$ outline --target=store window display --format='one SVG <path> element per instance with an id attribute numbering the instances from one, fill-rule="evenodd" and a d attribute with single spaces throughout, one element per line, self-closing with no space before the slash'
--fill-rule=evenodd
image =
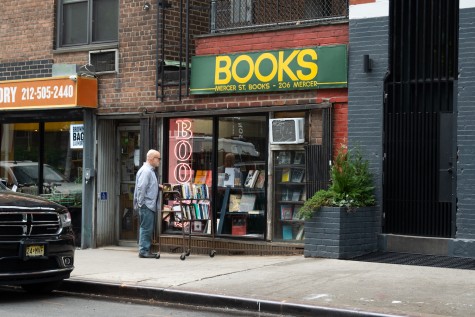
<path id="1" fill-rule="evenodd" d="M 169 122 L 168 167 L 168 182 L 172 184 L 177 183 L 181 184 L 190 183 L 191 187 L 204 184 L 209 188 L 211 208 L 214 216 L 213 232 L 204 226 L 203 234 L 214 232 L 218 236 L 235 236 L 264 239 L 265 235 L 266 201 L 266 193 L 265 182 L 266 178 L 267 128 L 267 116 L 254 115 L 253 116 L 194 118 L 173 118 Z M 166 220 L 165 227 L 165 232 L 173 232 L 173 221 Z M 168 208 L 173 208 L 173 201 L 170 205 L 165 202 L 165 215 Z M 217 127 L 217 131 L 213 134 L 213 126 Z M 176 228 L 178 232 L 182 228 Z"/>

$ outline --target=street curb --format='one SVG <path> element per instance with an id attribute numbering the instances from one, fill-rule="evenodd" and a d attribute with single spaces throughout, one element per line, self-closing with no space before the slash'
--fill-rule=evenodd
<path id="1" fill-rule="evenodd" d="M 361 311 L 332 308 L 265 300 L 245 298 L 186 291 L 180 291 L 169 289 L 153 287 L 149 287 L 112 283 L 97 282 L 93 281 L 73 280 L 69 279 L 64 281 L 58 290 L 83 294 L 102 295 L 147 300 L 205 307 L 234 309 L 260 313 L 267 313 L 298 316 L 341 317 L 365 316 L 382 317 L 394 317 L 398 315 L 391 315 Z"/>

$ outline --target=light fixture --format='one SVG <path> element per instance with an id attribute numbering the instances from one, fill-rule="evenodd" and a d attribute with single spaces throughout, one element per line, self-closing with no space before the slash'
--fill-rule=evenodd
<path id="1" fill-rule="evenodd" d="M 363 71 L 366 73 L 368 73 L 372 71 L 372 69 L 373 63 L 371 58 L 366 54 L 367 55 L 363 55 Z"/>
<path id="2" fill-rule="evenodd" d="M 149 2 L 145 2 L 144 6 L 143 4 L 143 9 L 144 11 L 148 11 L 151 7 L 151 4 Z"/>

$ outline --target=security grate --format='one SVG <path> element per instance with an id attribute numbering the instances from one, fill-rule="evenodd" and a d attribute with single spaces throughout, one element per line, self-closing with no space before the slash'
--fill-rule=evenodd
<path id="1" fill-rule="evenodd" d="M 404 253 L 382 252 L 376 252 L 351 259 L 355 261 L 381 263 L 392 264 L 421 266 L 436 267 L 447 268 L 460 269 L 475 270 L 475 258 L 467 258 L 431 255 L 413 254 Z"/>
<path id="2" fill-rule="evenodd" d="M 307 197 L 311 197 L 316 192 L 323 189 L 327 189 L 330 185 L 330 162 L 332 158 L 332 137 L 331 133 L 332 129 L 332 108 L 322 109 L 323 131 L 322 140 L 322 144 L 312 145 L 306 145 L 305 148 L 306 175 L 307 179 L 306 188 Z"/>
<path id="3" fill-rule="evenodd" d="M 285 0 L 211 0 L 212 20 L 212 28 L 211 32 L 225 32 L 235 30 L 267 28 L 284 25 L 296 25 L 321 21 L 334 21 L 343 20 L 348 18 L 348 0 L 295 0 L 291 1 Z"/>
<path id="4" fill-rule="evenodd" d="M 440 237 L 453 237 L 455 233 L 455 177 L 456 165 L 455 139 L 452 132 L 456 123 L 456 113 L 454 109 L 456 90 L 455 86 L 458 74 L 458 0 L 438 0 L 428 1 L 392 0 L 390 4 L 390 18 L 389 67 L 385 81 L 384 134 L 383 232 L 404 235 Z"/>

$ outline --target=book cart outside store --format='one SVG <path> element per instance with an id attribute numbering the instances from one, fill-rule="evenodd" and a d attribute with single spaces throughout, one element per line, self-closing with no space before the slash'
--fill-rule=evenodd
<path id="1" fill-rule="evenodd" d="M 211 235 L 212 227 L 212 221 L 213 217 L 210 209 L 209 190 L 209 186 L 200 179 L 195 179 L 198 183 L 171 184 L 169 183 L 163 184 L 163 192 L 162 196 L 164 204 L 162 210 L 162 218 L 168 225 L 177 228 L 181 228 L 182 236 L 182 252 L 180 256 L 181 261 L 191 254 L 191 243 L 192 235 Z M 213 258 L 217 251 L 210 248 L 209 256 Z M 160 232 L 158 235 L 159 248 L 160 246 Z"/>

